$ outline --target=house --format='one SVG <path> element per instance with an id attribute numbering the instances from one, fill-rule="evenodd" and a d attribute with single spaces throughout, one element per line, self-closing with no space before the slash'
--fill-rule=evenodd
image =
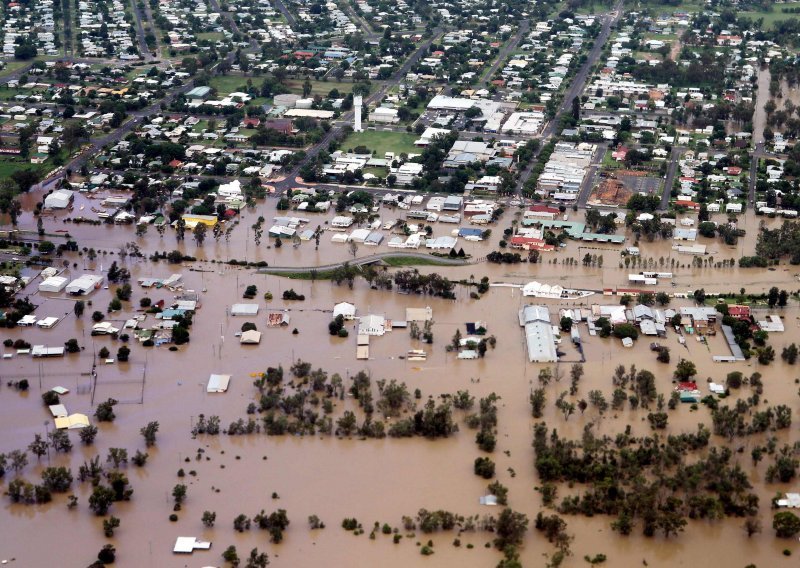
<path id="1" fill-rule="evenodd" d="M 202 550 L 207 550 L 211 548 L 211 543 L 197 540 L 195 537 L 178 537 L 174 546 L 173 553 L 191 554 L 195 549 Z"/>
<path id="2" fill-rule="evenodd" d="M 736 319 L 748 322 L 750 321 L 750 317 L 751 315 L 749 306 L 741 305 L 728 305 L 728 315 Z"/>
<path id="3" fill-rule="evenodd" d="M 205 224 L 208 228 L 213 228 L 218 222 L 217 216 L 213 215 L 183 214 L 182 218 L 185 223 L 186 229 L 193 230 L 199 223 Z"/>
<path id="4" fill-rule="evenodd" d="M 334 319 L 340 315 L 343 316 L 344 320 L 354 320 L 356 315 L 356 305 L 346 302 L 341 302 L 333 306 L 333 317 Z"/>
<path id="5" fill-rule="evenodd" d="M 558 208 L 542 205 L 533 205 L 526 210 L 523 215 L 525 219 L 541 219 L 554 220 L 559 215 L 560 211 Z"/>
<path id="6" fill-rule="evenodd" d="M 385 334 L 385 327 L 386 321 L 384 316 L 371 314 L 360 318 L 358 329 L 358 335 L 381 336 Z"/>

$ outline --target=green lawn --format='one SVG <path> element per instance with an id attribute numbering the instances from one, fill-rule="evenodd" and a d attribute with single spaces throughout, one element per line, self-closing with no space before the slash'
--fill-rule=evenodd
<path id="1" fill-rule="evenodd" d="M 42 175 L 53 167 L 52 164 L 48 164 L 49 160 L 43 164 L 31 164 L 29 161 L 10 157 L 2 156 L 0 159 L 0 179 L 4 179 L 16 172 L 22 170 L 28 170 L 35 171 Z"/>
<path id="2" fill-rule="evenodd" d="M 377 156 L 383 157 L 386 152 L 403 153 L 421 153 L 421 149 L 413 145 L 414 141 L 418 139 L 417 135 L 412 133 L 398 132 L 388 132 L 387 131 L 366 131 L 358 133 L 352 133 L 342 144 L 342 149 L 352 149 L 358 146 L 364 146 L 371 150 L 376 152 Z"/>
<path id="3" fill-rule="evenodd" d="M 224 76 L 214 76 L 209 81 L 209 86 L 217 90 L 218 95 L 227 95 L 234 92 L 244 92 L 246 87 L 248 78 L 240 75 L 228 75 Z M 254 78 L 252 83 L 256 85 L 260 84 L 261 80 Z"/>
<path id="4" fill-rule="evenodd" d="M 224 39 L 224 35 L 220 32 L 203 32 L 197 34 L 197 40 L 207 40 L 213 42 Z"/>
<path id="5" fill-rule="evenodd" d="M 763 18 L 765 27 L 772 27 L 775 22 L 792 18 L 800 18 L 800 13 L 782 13 L 783 8 L 791 8 L 795 9 L 800 8 L 800 2 L 790 2 L 792 3 L 776 4 L 772 6 L 770 11 L 763 10 L 757 11 L 744 11 L 737 13 L 738 16 L 750 18 L 753 20 Z"/>
<path id="6" fill-rule="evenodd" d="M 664 12 L 670 13 L 677 12 L 686 12 L 688 13 L 699 12 L 707 8 L 706 7 L 704 0 L 684 0 L 678 5 L 674 6 L 670 5 L 668 6 L 658 0 L 654 1 L 649 1 L 645 0 L 640 3 L 644 6 L 657 9 L 659 13 Z"/>
<path id="7" fill-rule="evenodd" d="M 316 95 L 327 96 L 329 92 L 335 88 L 342 94 L 346 94 L 352 92 L 353 84 L 348 82 L 324 81 L 312 81 L 311 82 L 312 87 L 311 94 Z M 304 80 L 287 80 L 285 84 L 290 91 L 294 93 L 302 94 Z"/>

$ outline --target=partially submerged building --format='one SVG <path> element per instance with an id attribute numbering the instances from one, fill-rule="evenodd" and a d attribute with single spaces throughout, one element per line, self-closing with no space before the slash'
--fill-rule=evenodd
<path id="1" fill-rule="evenodd" d="M 557 362 L 558 357 L 555 345 L 555 337 L 548 307 L 540 305 L 526 305 L 519 312 L 519 323 L 524 329 L 529 361 L 541 363 Z"/>

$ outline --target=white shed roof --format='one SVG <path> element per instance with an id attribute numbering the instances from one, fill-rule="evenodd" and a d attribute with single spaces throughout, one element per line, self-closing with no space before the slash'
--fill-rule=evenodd
<path id="1" fill-rule="evenodd" d="M 207 389 L 207 393 L 222 393 L 227 391 L 228 387 L 231 377 L 230 375 L 224 375 L 212 374 L 208 382 Z"/>

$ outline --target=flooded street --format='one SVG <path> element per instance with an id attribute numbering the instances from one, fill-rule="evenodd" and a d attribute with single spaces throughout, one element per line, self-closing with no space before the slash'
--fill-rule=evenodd
<path id="1" fill-rule="evenodd" d="M 554 549 L 533 527 L 533 519 L 542 508 L 531 443 L 533 423 L 528 396 L 543 365 L 528 363 L 516 311 L 525 303 L 546 303 L 557 321 L 558 308 L 576 304 L 522 297 L 517 289 L 494 287 L 479 300 L 469 299 L 470 288 L 457 287 L 455 301 L 370 289 L 362 279 L 351 289 L 325 281 L 289 280 L 208 262 L 180 266 L 128 258 L 123 263 L 132 273 L 133 301 L 108 321 L 120 324 L 135 313 L 141 297 L 172 302 L 172 291 L 140 288 L 136 279 L 183 273 L 184 290 L 201 291 L 202 307 L 195 313 L 190 343 L 171 353 L 166 346 L 145 348 L 132 339 L 130 362 L 99 366 L 93 395 L 90 374 L 94 352 L 107 345 L 113 357 L 121 343 L 108 337 L 90 337 L 92 310 L 105 311 L 114 288 L 95 291 L 81 321 L 75 319 L 72 299 L 35 293 L 38 279 L 26 289 L 39 317 L 65 316 L 53 329 L 19 328 L 4 331 L 2 338 L 55 346 L 74 336 L 85 351 L 59 359 L 32 359 L 21 355 L 2 361 L 0 428 L 4 431 L 0 453 L 24 448 L 52 422 L 40 394 L 60 384 L 72 391 L 61 399 L 70 411 L 92 415 L 97 402 L 118 398 L 115 423 L 100 423 L 96 446 L 84 447 L 72 431 L 73 453 L 34 459 L 20 474 L 33 483 L 47 464 L 77 467 L 96 453 L 104 457 L 109 447 L 145 450 L 139 429 L 153 419 L 161 423 L 157 442 L 145 468 L 125 467 L 135 494 L 130 502 L 113 504 L 110 513 L 122 519 L 113 539 L 103 537 L 102 519 L 88 511 L 89 484 L 73 484 L 79 507 L 68 511 L 63 494 L 47 505 L 13 505 L 4 497 L 0 560 L 14 558 L 13 566 L 86 566 L 106 541 L 117 546 L 117 566 L 177 567 L 222 565 L 220 554 L 233 543 L 243 557 L 254 547 L 269 553 L 272 566 L 495 566 L 502 555 L 485 545 L 494 535 L 480 532 L 461 534 L 461 547 L 452 546 L 456 533 L 422 534 L 393 545 L 391 535 L 368 536 L 374 522 L 402 528 L 402 516 L 414 516 L 419 509 L 443 509 L 465 515 L 499 514 L 500 508 L 478 505 L 489 482 L 473 474 L 473 461 L 481 454 L 460 410 L 453 411 L 461 431 L 447 439 L 338 439 L 332 436 L 190 435 L 199 414 L 220 416 L 222 427 L 246 415 L 247 404 L 258 401 L 251 375 L 282 364 L 287 382 L 292 361 L 300 358 L 346 380 L 364 369 L 375 381 L 394 378 L 423 393 L 418 407 L 429 397 L 468 389 L 476 398 L 498 393 L 497 479 L 509 488 L 509 505 L 532 520 L 520 555 L 524 566 L 543 566 Z M 611 517 L 565 516 L 573 554 L 563 565 L 582 567 L 584 555 L 606 554 L 609 566 L 794 566 L 795 559 L 782 557 L 784 547 L 798 553 L 797 541 L 774 538 L 769 501 L 777 491 L 796 490 L 796 486 L 764 482 L 767 458 L 750 475 L 758 496 L 763 533 L 748 540 L 740 519 L 690 522 L 678 538 L 644 538 L 639 527 L 627 538 L 610 531 Z M 672 364 L 659 364 L 644 337 L 627 350 L 617 340 L 589 336 L 581 325 L 587 362 L 578 397 L 598 388 L 611 399 L 613 370 L 620 363 L 654 371 L 659 392 L 670 398 L 672 370 L 681 356 L 697 363 L 699 388 L 707 395 L 706 376 L 720 383 L 729 371 L 762 372 L 768 403 L 785 403 L 798 415 L 797 370 L 778 359 L 767 367 L 751 361 L 726 365 L 712 362 L 712 356 L 729 353 L 721 332 L 703 345 L 690 336 L 682 347 L 671 330 L 661 342 L 672 349 Z M 161 240 L 153 228 L 138 241 L 132 227 L 63 224 L 60 217 L 45 219 L 46 232 L 67 229 L 80 246 L 115 251 L 125 242 L 136 241 L 144 253 L 176 249 L 199 258 L 263 260 L 274 266 L 308 266 L 352 258 L 346 246 L 334 244 L 326 231 L 316 252 L 312 240 L 295 248 L 286 240 L 281 248 L 256 247 L 246 228 L 259 216 L 275 217 L 274 200 L 245 215 L 227 243 L 208 238 L 201 248 L 189 239 L 179 244 L 170 230 Z M 480 264 L 458 267 L 420 266 L 420 272 L 438 272 L 454 279 L 489 276 L 492 282 L 524 283 L 532 280 L 594 290 L 627 285 L 627 275 L 640 270 L 620 268 L 620 249 L 589 249 L 571 241 L 560 253 L 543 255 L 545 263 L 508 265 Z M 674 253 L 669 242 L 640 243 L 643 258 L 676 258 L 674 287 L 666 280 L 653 290 L 685 292 L 689 290 L 762 292 L 773 286 L 798 290 L 797 268 L 781 264 L 777 269 L 691 268 L 691 257 Z M 407 306 L 433 308 L 433 346 L 411 339 L 407 330 L 396 329 L 370 341 L 370 360 L 357 362 L 355 324 L 348 322 L 349 338 L 330 337 L 327 328 L 334 303 L 346 300 L 356 305 L 360 316 L 372 313 L 403 320 Z M 596 434 L 613 436 L 630 425 L 635 435 L 651 434 L 644 410 L 609 411 L 602 417 L 592 407 L 565 420 L 553 403 L 569 385 L 569 362 L 562 362 L 562 381 L 549 384 L 544 421 L 562 435 L 579 439 L 585 426 L 593 420 Z M 444 350 L 456 330 L 473 321 L 485 321 L 498 343 L 482 360 L 460 360 Z M 285 508 L 291 523 L 281 544 L 269 544 L 266 531 L 233 532 L 232 521 L 240 512 L 250 516 Z M 748 232 L 737 248 L 701 238 L 716 262 L 752 252 L 760 219 L 749 214 L 740 223 Z M 681 405 L 669 414 L 668 434 L 695 431 L 699 421 L 710 425 L 709 410 Z M 787 332 L 768 338 L 776 352 L 799 338 L 797 301 L 782 311 Z M 489 242 L 458 242 L 476 259 L 493 250 L 514 217 L 510 210 L 495 227 Z M 257 285 L 260 311 L 256 318 L 229 316 L 247 285 Z M 117 255 L 100 255 L 96 261 L 70 256 L 67 277 L 107 268 Z M 194 536 L 214 542 L 210 551 L 195 551 L 191 557 L 171 554 L 177 536 Z M 245 321 L 254 321 L 263 335 L 260 346 L 240 345 L 235 335 Z M 212 372 L 233 375 L 227 394 L 207 394 L 204 386 Z M 185 483 L 189 490 L 177 523 L 169 522 L 174 484 Z M 571 256 L 579 261 L 587 252 L 604 256 L 603 268 L 562 265 L 559 260 Z M 265 312 L 286 309 L 292 320 L 287 327 L 267 328 Z M 751 472 L 750 450 L 763 436 L 734 440 L 745 449 L 735 459 Z M 343 518 L 356 517 L 367 533 L 358 537 L 340 527 Z M 334 418 L 351 409 L 364 420 L 351 396 L 335 403 Z M 427 361 L 412 362 L 402 358 L 409 349 L 428 350 Z M 290 287 L 307 298 L 304 302 L 283 301 L 280 293 Z M 216 527 L 206 530 L 200 519 L 205 510 L 217 512 Z M 6 382 L 27 377 L 31 391 L 20 394 Z M 618 304 L 619 297 L 595 294 L 582 302 Z M 797 441 L 797 424 L 777 435 L 780 443 Z M 316 513 L 328 528 L 310 531 L 306 518 Z M 431 539 L 435 555 L 425 558 L 417 545 Z M 23 215 L 21 227 L 36 228 L 34 219 Z M 373 254 L 376 249 L 360 245 L 357 256 Z M 311 229 L 330 217 L 312 216 Z M 582 489 L 562 487 L 560 497 Z M 15 474 L 9 470 L 3 480 L 4 489 Z M 750 396 L 744 387 L 730 398 Z M 267 290 L 275 296 L 269 303 L 262 299 Z M 685 300 L 673 300 L 671 307 L 690 304 Z M 772 227 L 781 221 L 764 219 Z"/>

